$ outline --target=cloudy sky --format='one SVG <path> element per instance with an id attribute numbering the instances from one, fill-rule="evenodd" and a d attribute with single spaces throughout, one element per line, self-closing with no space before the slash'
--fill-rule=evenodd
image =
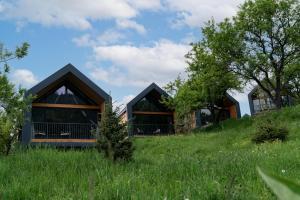
<path id="1" fill-rule="evenodd" d="M 95 82 L 103 89 L 112 95 L 113 99 L 120 104 L 124 104 L 151 83 L 155 82 L 162 87 L 168 82 L 176 78 L 179 73 L 183 75 L 186 67 L 184 56 L 190 49 L 189 43 L 201 39 L 200 27 L 213 17 L 217 21 L 235 15 L 238 7 L 244 0 L 83 0 L 0 0 L 0 42 L 4 43 L 6 47 L 11 49 L 25 41 L 31 44 L 30 53 L 25 59 L 11 62 L 12 67 L 11 80 L 25 87 L 29 88 L 70 62 Z M 249 113 L 248 103 L 245 94 L 235 93 L 234 96 L 240 101 L 242 113 Z"/>

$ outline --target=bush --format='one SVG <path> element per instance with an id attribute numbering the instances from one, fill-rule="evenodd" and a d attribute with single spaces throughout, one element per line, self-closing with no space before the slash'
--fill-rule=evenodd
<path id="1" fill-rule="evenodd" d="M 128 136 L 128 132 L 125 124 L 121 123 L 121 121 L 117 114 L 117 111 L 113 111 L 111 104 L 107 104 L 101 120 L 97 129 L 97 147 L 99 151 L 104 153 L 105 157 L 111 160 L 115 161 L 120 160 L 124 161 L 128 161 L 132 159 L 133 153 L 134 148 L 131 140 Z"/>
<path id="2" fill-rule="evenodd" d="M 277 140 L 284 141 L 287 139 L 288 133 L 288 129 L 284 126 L 277 123 L 270 119 L 266 119 L 268 120 L 263 120 L 263 121 L 257 124 L 257 129 L 252 139 L 253 142 L 258 143 L 262 143 L 270 141 L 271 142 Z"/>
<path id="3" fill-rule="evenodd" d="M 4 155 L 8 155 L 13 147 L 14 143 L 16 142 L 17 132 L 19 130 L 15 130 L 12 122 L 7 118 L 1 115 L 0 116 L 0 154 Z"/>

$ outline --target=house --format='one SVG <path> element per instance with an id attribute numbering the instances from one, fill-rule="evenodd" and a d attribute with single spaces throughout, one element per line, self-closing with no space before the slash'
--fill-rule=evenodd
<path id="1" fill-rule="evenodd" d="M 240 106 L 238 101 L 231 96 L 230 94 L 226 93 L 224 99 L 219 102 L 215 106 L 217 109 L 216 113 L 219 117 L 219 121 L 223 121 L 229 119 L 237 119 L 241 118 Z M 212 118 L 211 113 L 208 109 L 204 108 L 200 109 L 195 112 L 195 117 L 194 128 L 199 128 L 208 125 L 208 124 L 212 123 L 213 119 Z"/>
<path id="2" fill-rule="evenodd" d="M 248 94 L 249 105 L 251 114 L 251 115 L 255 115 L 263 112 L 275 109 L 276 107 L 275 105 L 269 96 L 261 89 L 257 86 Z M 284 95 L 280 98 L 282 98 L 283 106 L 289 106 L 293 104 L 293 102 L 292 98 L 288 95 Z"/>
<path id="3" fill-rule="evenodd" d="M 165 105 L 161 101 L 163 96 L 167 97 L 169 95 L 157 85 L 154 82 L 150 85 L 128 103 L 123 111 L 121 111 L 120 116 L 123 122 L 128 122 L 129 134 L 132 135 L 151 135 L 174 134 L 174 111 L 170 109 Z"/>
<path id="4" fill-rule="evenodd" d="M 174 133 L 174 115 L 176 111 L 170 109 L 165 106 L 161 101 L 163 96 L 168 97 L 168 94 L 157 85 L 153 83 L 145 89 L 126 105 L 126 107 L 120 114 L 121 120 L 128 123 L 130 135 L 149 135 L 166 134 L 170 134 Z M 237 119 L 241 117 L 239 102 L 227 93 L 226 94 L 225 98 L 216 105 L 216 107 L 219 113 L 219 120 L 221 121 L 232 118 Z M 191 128 L 198 128 L 210 124 L 212 121 L 210 110 L 203 108 L 192 113 L 191 120 Z"/>
<path id="5" fill-rule="evenodd" d="M 26 113 L 25 122 L 22 132 L 21 142 L 24 144 L 47 144 L 59 146 L 87 146 L 94 145 L 96 141 L 93 131 L 97 124 L 105 107 L 105 102 L 111 102 L 111 97 L 83 74 L 71 64 L 69 64 L 64 67 L 53 74 L 30 89 L 26 94 L 34 96 L 31 106 L 31 110 Z"/>

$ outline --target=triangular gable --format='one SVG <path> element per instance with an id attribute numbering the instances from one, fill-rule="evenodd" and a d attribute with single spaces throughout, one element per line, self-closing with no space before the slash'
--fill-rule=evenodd
<path id="1" fill-rule="evenodd" d="M 163 96 L 168 97 L 169 95 L 162 89 L 157 85 L 154 83 L 151 84 L 139 94 L 127 104 L 127 108 L 128 106 L 132 106 L 131 107 L 139 101 L 141 100 L 149 93 L 153 90 L 155 90 L 160 94 Z"/>
<path id="2" fill-rule="evenodd" d="M 110 96 L 103 90 L 94 83 L 76 68 L 71 64 L 68 64 L 62 68 L 30 89 L 30 90 L 27 91 L 27 95 L 30 94 L 35 95 L 39 93 L 39 92 L 43 90 L 50 85 L 61 79 L 70 73 L 73 75 L 83 83 L 86 85 L 99 96 L 103 98 L 105 101 L 109 101 L 110 100 Z"/>
<path id="3" fill-rule="evenodd" d="M 135 104 L 141 100 L 148 94 L 152 91 L 154 90 L 158 92 L 161 95 L 167 97 L 169 96 L 166 92 L 157 85 L 154 83 L 152 83 L 140 93 L 133 99 L 127 104 L 126 109 L 127 114 L 127 118 L 130 119 L 132 118 L 132 108 Z"/>

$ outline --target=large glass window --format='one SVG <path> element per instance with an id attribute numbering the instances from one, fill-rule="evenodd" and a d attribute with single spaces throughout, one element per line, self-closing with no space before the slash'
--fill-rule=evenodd
<path id="1" fill-rule="evenodd" d="M 153 95 L 149 94 L 147 95 L 133 106 L 133 111 L 141 111 L 158 112 L 165 112 L 169 111 L 169 109 L 159 101 L 161 100 L 160 96 L 156 95 L 157 96 L 151 96 Z"/>
<path id="2" fill-rule="evenodd" d="M 60 104 L 80 104 L 89 105 L 93 105 L 97 104 L 85 95 L 79 90 L 68 83 L 66 83 L 57 88 L 56 90 L 49 93 L 36 100 L 35 99 L 35 103 L 41 103 Z"/>
<path id="3" fill-rule="evenodd" d="M 143 135 L 164 134 L 169 134 L 174 133 L 173 120 L 173 116 L 165 115 L 142 115 L 138 114 L 140 115 L 133 115 L 133 122 L 132 126 L 133 130 L 133 134 L 139 135 Z"/>
<path id="4" fill-rule="evenodd" d="M 97 123 L 97 118 L 98 112 L 95 110 L 72 109 L 54 108 L 37 108 L 37 107 L 32 109 L 32 121 L 34 122 L 38 122 L 59 123 Z"/>

